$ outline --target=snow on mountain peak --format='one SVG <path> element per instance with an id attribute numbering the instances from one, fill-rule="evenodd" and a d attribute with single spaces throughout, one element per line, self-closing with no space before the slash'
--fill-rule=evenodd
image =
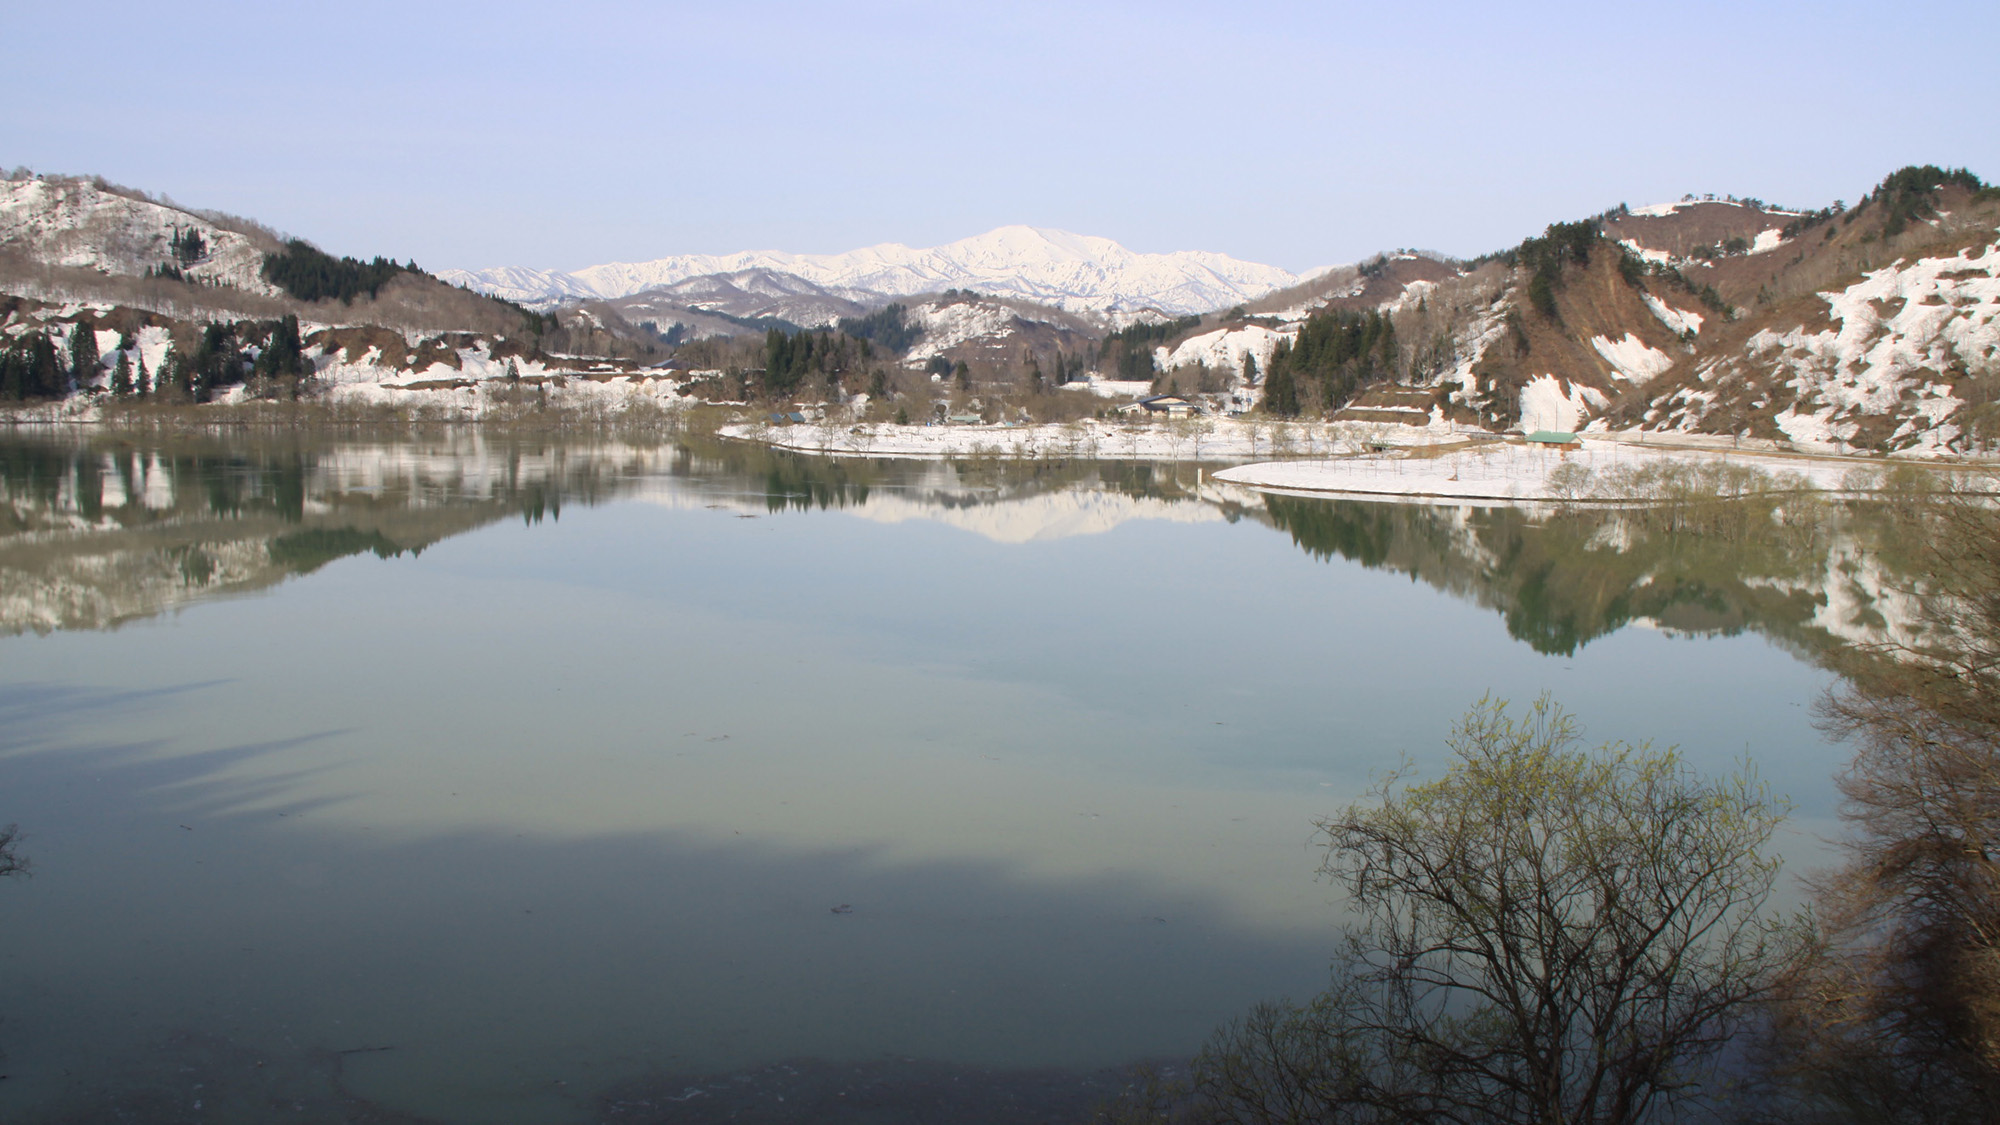
<path id="1" fill-rule="evenodd" d="M 763 270 L 793 275 L 829 289 L 865 291 L 885 298 L 964 287 L 1080 311 L 1153 307 L 1178 314 L 1206 311 L 1250 300 L 1300 280 L 1288 271 L 1211 252 L 1136 253 L 1109 239 L 1023 225 L 1009 225 L 941 246 L 919 249 L 892 242 L 827 256 L 756 250 L 724 255 L 681 255 L 639 263 L 608 263 L 565 273 L 505 267 L 476 271 L 444 271 L 440 277 L 501 297 L 539 303 L 574 298 L 617 298 L 707 275 Z"/>

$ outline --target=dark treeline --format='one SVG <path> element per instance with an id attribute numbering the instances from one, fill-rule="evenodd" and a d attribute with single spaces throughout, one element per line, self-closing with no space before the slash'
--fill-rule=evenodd
<path id="1" fill-rule="evenodd" d="M 1151 381 L 1155 376 L 1154 349 L 1174 337 L 1198 327 L 1201 322 L 1200 316 L 1187 316 L 1170 321 L 1154 324 L 1134 324 L 1109 334 L 1100 345 L 1099 366 L 1108 376 L 1127 381 Z"/>
<path id="2" fill-rule="evenodd" d="M 413 262 L 406 265 L 379 257 L 366 263 L 350 257 L 335 258 L 301 240 L 288 241 L 284 252 L 267 254 L 262 265 L 261 275 L 296 299 L 307 302 L 334 299 L 349 303 L 364 292 L 373 299 L 388 282 L 402 272 L 423 275 Z"/>
<path id="3" fill-rule="evenodd" d="M 867 340 L 893 353 L 903 354 L 925 333 L 922 326 L 909 322 L 905 305 L 894 303 L 860 318 L 841 318 L 837 323 L 838 331 L 858 339 Z"/>
<path id="4" fill-rule="evenodd" d="M 1265 410 L 1284 418 L 1338 409 L 1366 385 L 1395 377 L 1397 354 L 1393 322 L 1378 311 L 1357 312 L 1345 309 L 1326 309 L 1315 313 L 1301 326 L 1296 342 L 1281 341 L 1272 355 L 1266 375 Z"/>
<path id="5" fill-rule="evenodd" d="M 873 358 L 873 347 L 866 341 L 841 333 L 822 331 L 787 332 L 773 327 L 767 332 L 765 344 L 765 382 L 768 392 L 775 396 L 790 395 L 815 375 L 829 386 L 837 383 L 843 375 L 858 371 L 864 362 Z"/>
<path id="6" fill-rule="evenodd" d="M 0 356 L 0 400 L 12 401 L 57 398 L 67 395 L 70 385 L 70 369 L 60 356 L 52 340 L 43 332 L 32 332 L 20 338 Z"/>
<path id="7" fill-rule="evenodd" d="M 155 385 L 156 393 L 186 401 L 209 402 L 217 390 L 260 376 L 285 389 L 287 397 L 297 397 L 298 381 L 313 370 L 304 356 L 297 318 L 289 315 L 273 322 L 210 323 L 204 327 L 191 354 L 183 358 L 177 348 L 169 352 Z"/>
<path id="8" fill-rule="evenodd" d="M 138 352 L 135 338 L 128 331 L 108 361 L 98 350 L 95 325 L 80 320 L 71 327 L 66 347 L 59 347 L 47 331 L 26 334 L 0 354 L 0 401 L 16 402 L 60 399 L 77 390 L 100 389 L 119 397 L 152 397 L 171 402 L 207 402 L 217 390 L 258 378 L 268 381 L 270 391 L 296 398 L 302 381 L 314 371 L 306 355 L 297 316 L 288 315 L 274 320 L 217 322 L 203 326 L 189 349 L 172 342 L 157 372 L 148 370 Z M 99 387 L 108 369 L 109 380 Z"/>
<path id="9" fill-rule="evenodd" d="M 1870 195 L 1863 198 L 1852 214 L 1857 215 L 1872 204 L 1880 204 L 1885 214 L 1882 236 L 1890 239 L 1902 233 L 1912 222 L 1934 217 L 1937 213 L 1937 192 L 1950 185 L 1978 195 L 1991 191 L 1980 178 L 1964 168 L 1946 169 L 1933 165 L 1905 167 L 1889 175 Z"/>
<path id="10" fill-rule="evenodd" d="M 1563 287 L 1565 267 L 1587 265 L 1592 251 L 1602 236 L 1600 225 L 1595 219 L 1551 224 L 1542 236 L 1528 238 L 1506 256 L 1509 264 L 1524 268 L 1530 275 L 1527 290 L 1530 306 L 1551 320 L 1560 320 L 1555 293 Z"/>

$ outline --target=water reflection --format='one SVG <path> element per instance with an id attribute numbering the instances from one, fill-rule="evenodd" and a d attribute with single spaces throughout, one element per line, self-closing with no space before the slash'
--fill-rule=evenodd
<path id="1" fill-rule="evenodd" d="M 251 592 L 359 553 L 386 558 L 419 553 L 436 542 L 514 516 L 530 525 L 560 518 L 564 506 L 589 506 L 632 495 L 667 504 L 706 503 L 768 513 L 846 508 L 887 520 L 992 509 L 1071 492 L 1081 493 L 1153 501 L 1148 517 L 1216 501 L 1151 465 L 828 460 L 723 442 L 693 446 L 491 439 L 475 432 L 380 442 L 341 441 L 304 435 L 191 437 L 156 442 L 53 435 L 0 437 L 0 634 L 109 628 L 210 597 Z M 1103 529 L 1135 515 L 1133 505 L 1098 505 L 1091 528 L 1053 528 L 1056 535 Z M 1060 501 L 1029 515 L 1030 529 L 1001 537 L 1037 537 L 1063 521 Z M 1224 507 L 1239 516 L 1244 493 Z"/>
<path id="2" fill-rule="evenodd" d="M 1556 690 L 1606 736 L 1684 742 L 1701 769 L 1753 754 L 1810 817 L 1829 809 L 1831 758 L 1803 717 L 1825 674 L 1741 631 L 1832 644 L 1840 576 L 1891 571 L 1840 512 L 1795 542 L 1730 544 L 1731 530 L 1658 529 L 1608 517 L 1279 501 L 1209 483 L 1194 466 L 826 461 L 735 445 L 524 442 L 452 432 L 403 442 L 253 437 L 144 444 L 99 437 L 6 439 L 0 548 L 6 629 L 0 652 L 0 822 L 22 821 L 38 877 L 0 890 L 13 971 L 0 974 L 1 1119 L 109 1118 L 105 1107 L 185 1105 L 246 1060 L 284 1070 L 300 1104 L 454 1120 L 593 1120 L 659 1075 L 713 1074 L 807 1056 L 857 1065 L 917 1056 L 964 1066 L 1086 1068 L 1186 1050 L 1251 1001 L 1316 987 L 1337 907 L 1314 879 L 1310 824 L 1404 754 L 1433 757 L 1449 719 L 1482 694 Z M 233 1070 L 233 1105 L 265 1088 Z"/>
<path id="3" fill-rule="evenodd" d="M 1915 606 L 1902 592 L 1915 546 L 1897 539 L 1879 505 L 1791 497 L 1720 504 L 1699 527 L 1645 509 L 1464 507 L 1271 497 L 1267 500 L 1270 518 L 1302 548 L 1321 558 L 1341 558 L 1400 572 L 1502 613 L 1510 634 L 1542 653 L 1571 655 L 1588 642 L 1635 624 L 1690 635 L 1763 634 L 1805 656 L 1822 656 L 1837 646 L 1911 640 L 1918 623 Z"/>
<path id="4" fill-rule="evenodd" d="M 15 437 L 0 441 L 0 633 L 108 628 L 209 597 L 254 591 L 354 554 L 397 557 L 501 519 L 558 520 L 563 508 L 635 496 L 670 505 L 697 503 L 768 513 L 840 509 L 880 522 L 938 520 L 1004 543 L 1104 532 L 1131 520 L 1250 521 L 1274 525 L 1310 554 L 1402 573 L 1502 614 L 1510 634 L 1542 653 L 1565 654 L 1621 628 L 1637 625 L 1696 635 L 1764 634 L 1807 656 L 1841 645 L 1911 640 L 1917 623 L 1902 588 L 1911 545 L 1897 541 L 1871 505 L 1788 499 L 1729 504 L 1696 525 L 1636 509 L 1469 507 L 1269 496 L 1203 480 L 1198 470 L 1136 463 L 925 462 L 816 458 L 726 443 L 641 446 L 486 439 L 475 432 L 373 444 L 288 438 L 190 439 L 167 443 Z"/>

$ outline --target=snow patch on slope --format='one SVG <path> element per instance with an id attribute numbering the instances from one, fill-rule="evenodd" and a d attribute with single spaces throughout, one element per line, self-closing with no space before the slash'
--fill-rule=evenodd
<path id="1" fill-rule="evenodd" d="M 1668 305 L 1649 292 L 1642 292 L 1642 297 L 1647 307 L 1660 322 L 1678 335 L 1685 335 L 1690 332 L 1698 334 L 1704 319 L 1700 314 L 1676 308 Z"/>
<path id="2" fill-rule="evenodd" d="M 1245 355 L 1255 357 L 1259 372 L 1267 370 L 1272 356 L 1279 342 L 1292 338 L 1297 330 L 1285 331 L 1253 325 L 1234 329 L 1220 329 L 1189 338 L 1170 350 L 1163 347 L 1155 349 L 1155 365 L 1159 370 L 1166 371 L 1202 365 L 1214 370 L 1223 370 L 1242 373 Z"/>
<path id="3" fill-rule="evenodd" d="M 1649 263 L 1669 264 L 1673 260 L 1670 252 L 1645 247 L 1634 240 L 1627 238 L 1619 241 L 1620 246 L 1638 258 Z"/>
<path id="4" fill-rule="evenodd" d="M 1618 377 L 1635 384 L 1644 384 L 1671 368 L 1674 362 L 1672 357 L 1646 344 L 1637 335 L 1628 332 L 1623 338 L 1615 342 L 1602 335 L 1591 338 L 1592 346 L 1613 368 Z"/>
<path id="5" fill-rule="evenodd" d="M 1948 420 L 1961 404 L 1942 375 L 1955 369 L 1990 370 L 2000 349 L 2000 245 L 1947 258 L 1926 258 L 1873 271 L 1841 291 L 1819 293 L 1837 327 L 1821 330 L 1760 331 L 1746 341 L 1744 360 L 1777 369 L 1801 398 L 1776 417 L 1777 426 L 1796 442 L 1852 441 L 1864 415 L 1886 415 L 1903 419 L 1889 441 L 1903 448 L 1934 451 L 1948 447 L 1960 433 Z"/>
<path id="6" fill-rule="evenodd" d="M 1574 432 L 1580 422 L 1608 404 L 1608 399 L 1600 392 L 1580 384 L 1571 384 L 1565 391 L 1563 381 L 1551 375 L 1542 375 L 1525 383 L 1520 392 L 1521 425 L 1526 431 L 1547 430 L 1562 432 Z"/>

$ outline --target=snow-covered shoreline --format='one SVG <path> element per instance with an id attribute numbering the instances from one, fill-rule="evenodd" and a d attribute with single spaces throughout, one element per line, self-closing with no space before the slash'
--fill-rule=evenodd
<path id="1" fill-rule="evenodd" d="M 1239 462 L 1278 457 L 1330 457 L 1358 454 L 1373 448 L 1446 445 L 1478 436 L 1458 433 L 1448 422 L 1422 427 L 1395 424 L 1278 422 L 1212 417 L 1127 421 L 1087 419 L 1066 423 L 967 425 L 904 425 L 837 421 L 831 417 L 822 421 L 783 425 L 739 424 L 722 427 L 720 435 L 788 450 L 826 455 L 907 458 L 989 457 L 1026 460 L 1064 458 L 1223 462 Z"/>
<path id="2" fill-rule="evenodd" d="M 1510 503 L 1561 502 L 1615 502 L 1651 499 L 1632 488 L 1663 469 L 1730 466 L 1755 472 L 1761 488 L 1849 493 L 1872 491 L 1880 468 L 1893 463 L 1880 458 L 1791 456 L 1774 453 L 1598 440 L 1569 451 L 1510 442 L 1487 442 L 1427 456 L 1371 455 L 1344 458 L 1257 463 L 1219 470 L 1213 479 L 1264 491 L 1303 494 L 1349 495 Z"/>

